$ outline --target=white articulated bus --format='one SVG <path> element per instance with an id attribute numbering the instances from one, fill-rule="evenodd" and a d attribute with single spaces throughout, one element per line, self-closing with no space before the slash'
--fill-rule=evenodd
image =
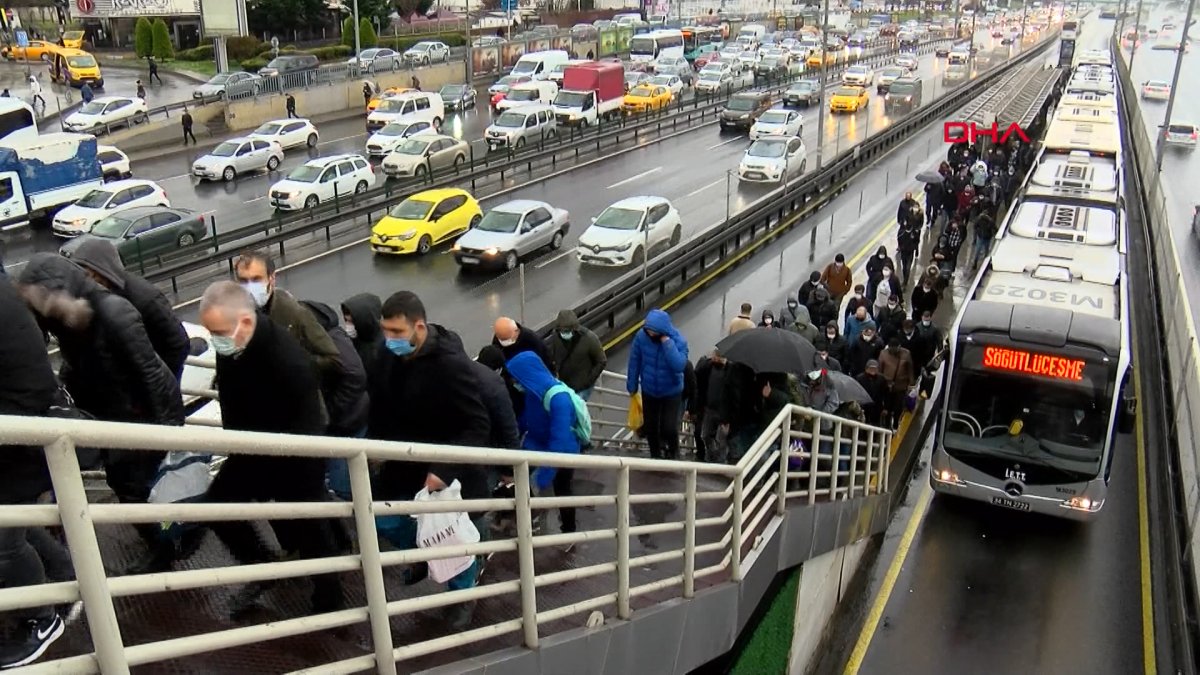
<path id="1" fill-rule="evenodd" d="M 661 58 L 684 58 L 684 38 L 681 30 L 659 30 L 648 33 L 634 36 L 630 42 L 630 61 L 635 62 L 654 62 Z"/>

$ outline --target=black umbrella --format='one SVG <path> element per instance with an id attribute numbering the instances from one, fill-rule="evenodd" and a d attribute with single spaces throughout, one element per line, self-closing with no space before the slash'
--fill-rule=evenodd
<path id="1" fill-rule="evenodd" d="M 733 362 L 742 364 L 759 373 L 802 373 L 810 368 L 816 353 L 815 348 L 811 342 L 797 334 L 787 330 L 776 328 L 756 328 L 742 330 L 725 337 L 716 345 L 721 356 Z"/>
<path id="2" fill-rule="evenodd" d="M 944 182 L 944 177 L 939 173 L 935 171 L 924 171 L 916 175 L 916 180 L 925 183 L 936 184 L 940 184 Z"/>
<path id="3" fill-rule="evenodd" d="M 843 373 L 834 371 L 827 371 L 828 387 L 836 392 L 840 401 L 845 402 L 853 401 L 862 404 L 869 404 L 874 401 L 858 381 Z"/>

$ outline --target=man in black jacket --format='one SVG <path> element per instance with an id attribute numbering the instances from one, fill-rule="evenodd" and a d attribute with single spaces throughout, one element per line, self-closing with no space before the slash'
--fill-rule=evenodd
<path id="1" fill-rule="evenodd" d="M 727 409 L 723 398 L 726 394 L 727 362 L 715 348 L 711 355 L 702 356 L 695 367 L 696 393 L 689 402 L 689 409 L 696 432 L 696 461 L 722 463 L 726 462 L 727 448 L 728 421 L 722 417 L 722 411 Z"/>
<path id="2" fill-rule="evenodd" d="M 458 336 L 442 326 L 428 323 L 424 305 L 414 293 L 400 290 L 383 302 L 381 324 L 387 352 L 371 374 L 369 436 L 377 439 L 447 445 L 487 447 L 493 440 L 489 411 L 482 400 L 480 379 Z M 378 479 L 377 499 L 410 500 L 423 487 L 433 493 L 459 480 L 464 500 L 486 498 L 489 494 L 484 467 L 464 464 L 386 461 Z M 378 532 L 401 549 L 415 547 L 415 520 L 407 516 L 377 517 Z M 475 603 L 465 603 L 449 607 L 447 618 L 453 630 L 463 630 L 470 624 Z M 448 582 L 450 590 L 474 587 L 479 564 L 475 564 Z M 428 573 L 425 565 L 419 565 L 406 573 L 406 583 L 417 583 Z M 481 513 L 470 514 L 482 536 L 487 530 Z M 544 345 L 534 337 L 535 342 L 544 352 Z"/>
<path id="3" fill-rule="evenodd" d="M 366 372 L 371 373 L 380 357 L 384 342 L 380 326 L 382 300 L 376 295 L 369 293 L 362 293 L 350 297 L 341 304 L 345 332 L 351 338 Z"/>
<path id="4" fill-rule="evenodd" d="M 558 379 L 571 388 L 585 401 L 589 399 L 593 388 L 607 364 L 607 358 L 599 339 L 595 333 L 581 325 L 574 311 L 567 309 L 559 311 L 554 332 L 546 341 L 549 353 L 554 366 L 550 372 L 557 372 Z"/>
<path id="5" fill-rule="evenodd" d="M 256 309 L 254 298 L 245 288 L 229 280 L 210 284 L 202 297 L 199 310 L 201 323 L 210 331 L 216 359 L 222 421 L 224 429 L 303 435 L 323 435 L 326 429 L 318 378 L 303 347 L 289 332 Z M 209 489 L 207 499 L 212 502 L 277 501 L 282 502 L 322 501 L 325 493 L 325 466 L 322 458 L 265 456 L 239 454 L 230 456 Z M 302 557 L 313 558 L 337 554 L 337 547 L 329 520 L 279 520 L 271 524 L 283 549 L 298 551 Z M 250 564 L 272 561 L 272 554 L 259 539 L 250 521 L 214 523 L 211 528 L 241 563 Z M 340 581 L 336 575 L 314 577 L 313 611 L 328 612 L 344 606 Z M 236 616 L 250 607 L 275 582 L 253 582 L 232 598 L 229 610 Z"/>
<path id="6" fill-rule="evenodd" d="M 156 352 L 177 379 L 181 378 L 186 359 L 190 351 L 189 337 L 182 323 L 176 316 L 170 303 L 164 294 L 155 286 L 141 277 L 128 272 L 123 266 L 116 248 L 110 241 L 100 238 L 91 238 L 84 241 L 71 255 L 71 259 L 86 270 L 91 278 L 105 288 L 129 301 L 140 313 L 146 332 Z"/>
<path id="7" fill-rule="evenodd" d="M 42 416 L 55 403 L 58 393 L 58 384 L 48 358 L 42 333 L 33 316 L 9 280 L 0 277 L 0 374 L 0 415 Z M 42 448 L 26 446 L 0 446 L 0 505 L 35 504 L 40 495 L 52 488 Z M 0 646 L 0 669 L 33 663 L 64 631 L 64 622 L 52 606 L 43 606 L 16 611 L 10 614 L 19 627 Z M 37 585 L 47 581 L 43 560 L 27 540 L 28 528 L 0 528 L 0 579 L 6 587 Z"/>
<path id="8" fill-rule="evenodd" d="M 494 323 L 494 336 L 492 344 L 502 349 L 506 363 L 518 354 L 527 351 L 536 353 L 553 375 L 557 375 L 554 363 L 545 344 L 537 334 L 508 317 L 500 317 Z"/>

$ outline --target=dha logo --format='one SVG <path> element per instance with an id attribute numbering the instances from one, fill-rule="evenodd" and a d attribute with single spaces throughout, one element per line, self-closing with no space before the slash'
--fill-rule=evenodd
<path id="1" fill-rule="evenodd" d="M 989 138 L 993 144 L 1002 144 L 1015 134 L 1020 140 L 1026 143 L 1031 142 L 1029 137 L 1019 124 L 1014 122 L 1006 129 L 1001 131 L 997 123 L 993 123 L 990 127 L 980 127 L 972 122 L 945 122 L 944 127 L 944 142 L 953 143 L 965 141 L 973 145 L 979 137 Z"/>

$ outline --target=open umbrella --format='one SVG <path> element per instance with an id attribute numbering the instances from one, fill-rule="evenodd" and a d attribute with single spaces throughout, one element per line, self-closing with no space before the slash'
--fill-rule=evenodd
<path id="1" fill-rule="evenodd" d="M 753 328 L 739 331 L 721 340 L 716 346 L 722 357 L 736 363 L 740 363 L 759 373 L 802 373 L 811 367 L 816 351 L 812 343 L 799 335 L 787 330 L 775 328 Z"/>
<path id="2" fill-rule="evenodd" d="M 944 177 L 939 173 L 935 171 L 922 171 L 915 176 L 916 180 L 925 183 L 936 184 L 940 184 L 944 182 Z"/>
<path id="3" fill-rule="evenodd" d="M 840 401 L 845 402 L 853 401 L 862 404 L 873 403 L 872 399 L 859 382 L 844 373 L 833 371 L 827 371 L 828 387 L 836 392 Z"/>

